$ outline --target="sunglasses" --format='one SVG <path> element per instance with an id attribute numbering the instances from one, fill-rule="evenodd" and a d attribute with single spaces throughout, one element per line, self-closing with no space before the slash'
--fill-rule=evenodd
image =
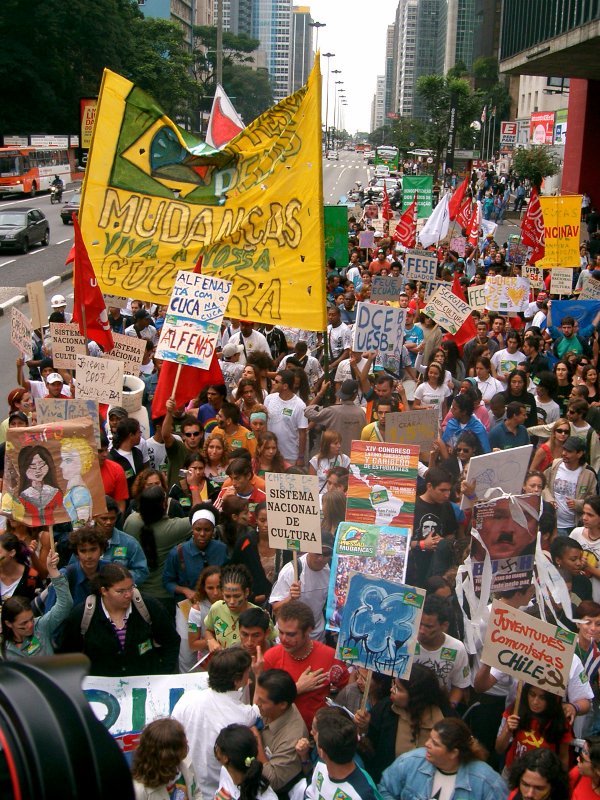
<path id="1" fill-rule="evenodd" d="M 197 437 L 201 435 L 201 432 L 186 432 L 182 434 L 187 438 L 196 437 Z"/>
<path id="2" fill-rule="evenodd" d="M 557 434 L 561 434 L 568 435 L 570 434 L 570 429 L 559 429 L 555 430 L 556 435 Z"/>

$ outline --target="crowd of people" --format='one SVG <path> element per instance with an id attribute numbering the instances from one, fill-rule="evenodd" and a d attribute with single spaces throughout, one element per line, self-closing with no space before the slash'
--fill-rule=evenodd
<path id="1" fill-rule="evenodd" d="M 131 768 L 138 798 L 254 798 L 495 800 L 502 798 L 585 800 L 600 792 L 600 499 L 598 492 L 600 405 L 598 312 L 586 327 L 568 314 L 557 319 L 548 278 L 521 315 L 473 310 L 474 335 L 460 347 L 423 313 L 427 288 L 407 279 L 393 305 L 407 310 L 403 342 L 393 354 L 353 351 L 352 332 L 359 301 L 369 301 L 373 275 L 403 277 L 404 253 L 383 231 L 374 252 L 359 249 L 358 234 L 366 223 L 350 219 L 348 263 L 327 263 L 327 330 L 321 333 L 231 319 L 223 321 L 218 354 L 223 380 L 206 386 L 183 406 L 169 399 L 164 414 L 152 415 L 152 405 L 162 364 L 154 352 L 166 309 L 133 299 L 127 309 L 109 308 L 111 329 L 144 340 L 142 415 L 112 405 L 102 420 L 98 457 L 107 510 L 89 518 L 81 514 L 50 532 L 41 517 L 35 528 L 9 517 L 0 538 L 1 656 L 10 660 L 62 653 L 84 653 L 91 660 L 90 674 L 117 677 L 207 670 L 208 689 L 184 692 L 169 718 L 156 720 L 144 728 Z M 483 634 L 473 653 L 466 650 L 463 610 L 456 595 L 456 575 L 471 547 L 471 511 L 460 509 L 461 496 L 473 493 L 466 476 L 471 457 L 526 444 L 535 445 L 522 493 L 542 496 L 539 530 L 544 556 L 555 565 L 573 606 L 573 619 L 553 608 L 561 624 L 577 633 L 577 646 L 564 698 L 527 683 L 516 698 L 516 681 L 481 662 Z M 336 576 L 329 569 L 338 525 L 345 517 L 353 441 L 385 442 L 387 414 L 437 408 L 440 434 L 420 454 L 413 531 L 405 562 L 405 582 L 427 591 L 411 674 L 407 681 L 351 668 L 336 657 L 334 634 L 326 630 L 324 614 L 329 587 L 343 591 L 355 562 L 347 561 Z M 322 552 L 300 554 L 296 575 L 289 552 L 270 547 L 264 474 L 274 472 L 317 476 L 322 514 Z M 35 424 L 37 399 L 77 396 L 74 375 L 53 365 L 51 341 L 41 329 L 33 335 L 33 359 L 16 361 L 16 380 L 0 430 L 3 451 L 8 429 Z M 443 246 L 437 249 L 439 280 L 481 284 L 492 274 L 520 276 L 521 269 L 491 234 L 460 254 Z M 573 274 L 573 296 L 600 275 L 600 250 L 593 241 L 581 250 L 581 268 Z M 540 616 L 530 585 L 493 595 L 511 606 Z M 65 297 L 55 295 L 50 322 L 70 321 Z M 401 582 L 397 564 L 385 575 Z"/>

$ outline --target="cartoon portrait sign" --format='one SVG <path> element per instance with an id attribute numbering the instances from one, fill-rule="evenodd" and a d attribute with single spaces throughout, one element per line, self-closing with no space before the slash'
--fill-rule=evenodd
<path id="1" fill-rule="evenodd" d="M 2 506 L 2 513 L 29 526 L 50 525 L 67 522 L 77 525 L 85 523 L 93 516 L 106 511 L 105 497 L 99 465 L 92 421 L 86 417 L 61 422 L 7 430 L 7 436 Z"/>
<path id="2" fill-rule="evenodd" d="M 416 641 L 426 591 L 368 575 L 353 573 L 349 580 L 346 602 L 341 621 L 336 655 L 345 663 L 366 668 L 381 673 L 404 679 L 410 677 Z"/>

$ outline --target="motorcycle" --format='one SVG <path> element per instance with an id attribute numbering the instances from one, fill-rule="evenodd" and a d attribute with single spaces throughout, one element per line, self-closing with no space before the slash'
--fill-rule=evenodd
<path id="1" fill-rule="evenodd" d="M 63 188 L 55 185 L 50 186 L 50 200 L 51 204 L 60 203 L 62 200 Z"/>

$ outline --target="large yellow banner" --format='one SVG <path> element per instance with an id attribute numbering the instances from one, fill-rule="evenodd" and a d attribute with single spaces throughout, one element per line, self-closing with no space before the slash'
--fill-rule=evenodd
<path id="1" fill-rule="evenodd" d="M 581 195 L 570 196 L 540 196 L 539 200 L 542 208 L 545 234 L 545 255 L 543 259 L 537 262 L 536 266 L 548 269 L 554 267 L 580 267 L 581 211 Z"/>
<path id="2" fill-rule="evenodd" d="M 146 94 L 122 77 L 105 69 L 99 100 L 92 144 L 83 190 L 80 218 L 84 239 L 102 291 L 167 304 L 178 270 L 192 270 L 202 254 L 202 272 L 234 281 L 227 312 L 232 317 L 321 331 L 326 325 L 320 105 L 320 74 L 318 57 L 306 86 L 264 113 L 219 152 L 177 127 Z"/>

